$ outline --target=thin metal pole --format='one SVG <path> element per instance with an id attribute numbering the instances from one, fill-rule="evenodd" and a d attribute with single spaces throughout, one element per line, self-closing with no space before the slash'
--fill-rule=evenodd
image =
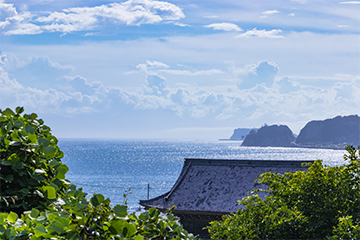
<path id="1" fill-rule="evenodd" d="M 150 188 L 150 184 L 148 183 L 147 195 L 147 199 L 149 199 L 149 194 Z"/>

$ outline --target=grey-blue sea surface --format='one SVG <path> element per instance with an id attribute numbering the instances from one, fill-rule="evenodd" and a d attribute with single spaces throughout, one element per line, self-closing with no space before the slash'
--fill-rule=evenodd
<path id="1" fill-rule="evenodd" d="M 70 169 L 66 176 L 71 182 L 82 188 L 90 196 L 95 193 L 100 193 L 111 200 L 112 205 L 124 204 L 124 193 L 133 192 L 127 195 L 129 209 L 133 211 L 139 208 L 139 199 L 148 199 L 148 183 L 150 187 L 150 199 L 169 191 L 179 176 L 185 158 L 230 159 L 275 160 L 312 160 L 323 159 L 324 163 L 331 166 L 344 164 L 343 156 L 346 150 L 298 148 L 252 147 L 242 147 L 240 142 L 232 141 L 177 140 L 107 140 L 85 139 L 59 139 L 59 145 L 65 156 L 62 160 Z"/>

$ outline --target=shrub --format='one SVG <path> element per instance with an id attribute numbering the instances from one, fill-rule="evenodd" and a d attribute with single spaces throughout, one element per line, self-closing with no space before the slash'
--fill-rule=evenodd
<path id="1" fill-rule="evenodd" d="M 0 239 L 87 239 L 133 239 L 137 240 L 148 239 L 196 239 L 193 235 L 184 230 L 172 213 L 168 212 L 162 217 L 157 209 L 151 209 L 138 215 L 134 213 L 128 214 L 126 205 L 117 205 L 112 207 L 109 199 L 105 199 L 102 194 L 94 194 L 90 199 L 86 198 L 87 194 L 64 178 L 69 168 L 60 161 L 64 154 L 57 145 L 58 141 L 51 133 L 51 129 L 34 113 L 30 114 L 22 114 L 24 110 L 22 107 L 17 107 L 15 112 L 8 108 L 0 112 L 0 168 L 1 172 L 0 179 L 1 188 L 0 197 Z"/>
<path id="2" fill-rule="evenodd" d="M 258 190 L 254 192 L 265 191 L 269 194 L 263 200 L 256 195 L 250 196 L 239 201 L 244 207 L 232 215 L 223 217 L 223 221 L 213 221 L 208 229 L 213 239 L 310 239 L 357 239 L 360 233 L 360 150 L 356 151 L 354 147 L 347 145 L 344 159 L 348 164 L 332 167 L 322 164 L 321 160 L 315 161 L 308 170 L 282 174 L 270 173 L 261 174 L 257 181 L 268 186 L 267 190 Z"/>

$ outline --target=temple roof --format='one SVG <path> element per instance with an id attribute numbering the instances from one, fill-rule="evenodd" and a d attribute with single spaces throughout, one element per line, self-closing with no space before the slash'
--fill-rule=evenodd
<path id="1" fill-rule="evenodd" d="M 194 159 L 186 158 L 180 175 L 170 191 L 157 197 L 147 200 L 140 200 L 140 204 L 146 208 L 155 207 L 161 210 L 165 210 L 174 205 L 176 206 L 175 212 L 188 212 L 225 213 L 235 212 L 241 207 L 237 202 L 246 196 L 248 192 L 258 188 L 265 188 L 265 186 L 253 181 L 261 174 L 267 172 L 283 173 L 303 170 L 307 169 L 300 165 L 305 162 L 314 162 L 312 161 L 292 161 L 270 160 L 231 160 L 209 159 Z"/>

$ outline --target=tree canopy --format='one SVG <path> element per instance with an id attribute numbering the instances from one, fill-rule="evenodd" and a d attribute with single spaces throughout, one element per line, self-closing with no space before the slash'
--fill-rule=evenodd
<path id="1" fill-rule="evenodd" d="M 317 160 L 305 171 L 290 172 L 283 174 L 279 174 L 268 172 L 261 175 L 256 181 L 267 186 L 267 189 L 258 189 L 251 195 L 238 202 L 244 206 L 232 215 L 224 216 L 222 221 L 213 221 L 208 229 L 212 239 L 360 239 L 360 150 L 356 151 L 353 146 L 346 146 L 347 154 L 344 155 L 345 165 L 331 167 L 323 164 L 322 160 Z M 264 191 L 269 194 L 264 198 L 260 198 L 255 192 Z"/>
<path id="2" fill-rule="evenodd" d="M 65 175 L 69 169 L 61 160 L 64 155 L 58 146 L 56 137 L 51 134 L 51 130 L 35 113 L 29 114 L 23 114 L 25 108 L 17 107 L 15 112 L 8 108 L 0 111 L 0 184 L 1 188 L 0 195 L 0 239 L 54 239 L 133 239 L 137 240 L 148 239 L 196 239 L 193 235 L 184 230 L 169 210 L 163 217 L 158 210 L 153 208 L 140 214 L 128 213 L 126 205 L 117 205 L 112 207 L 109 199 L 105 199 L 103 195 L 94 193 L 91 198 L 86 198 L 87 194 L 66 179 Z"/>

